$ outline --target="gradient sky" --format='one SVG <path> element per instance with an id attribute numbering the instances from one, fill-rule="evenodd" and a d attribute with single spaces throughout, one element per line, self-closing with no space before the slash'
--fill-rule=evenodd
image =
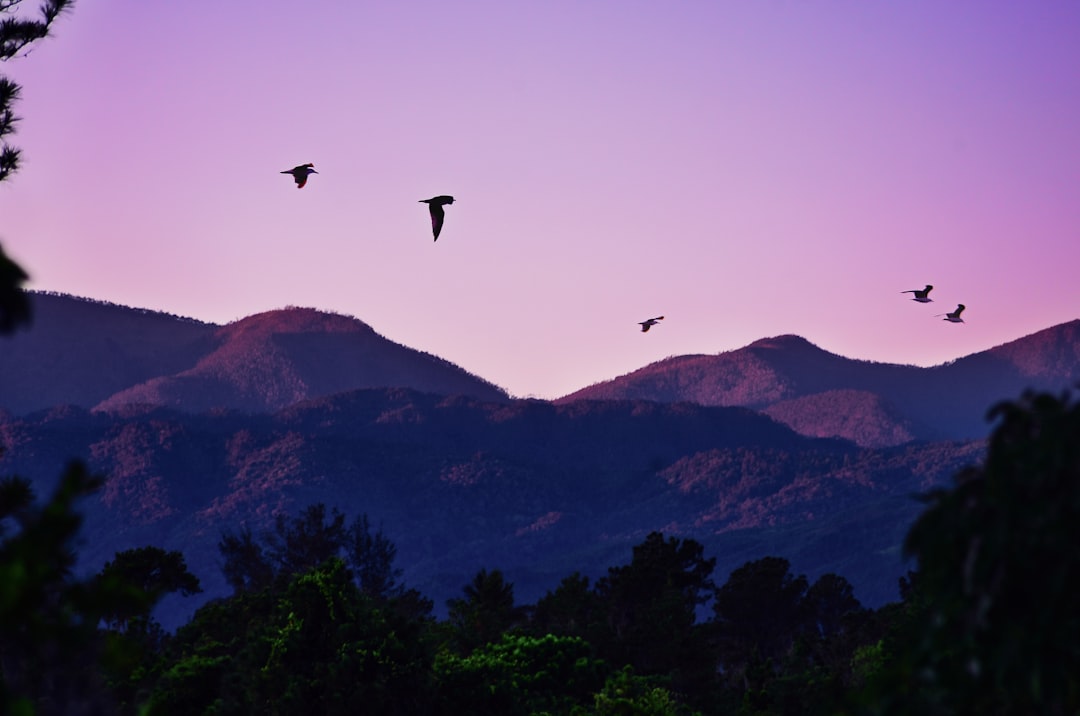
<path id="1" fill-rule="evenodd" d="M 31 286 L 223 323 L 286 305 L 311 306 L 358 317 L 389 339 L 442 356 L 520 396 L 556 397 L 671 355 L 723 352 L 768 336 L 795 333 L 836 354 L 878 361 L 932 366 L 1080 316 L 1080 0 L 822 0 L 339 2 L 105 0 L 79 2 L 29 54 L 0 67 L 24 87 L 14 144 L 23 150 L 22 170 L 0 186 L 0 242 L 32 275 Z M 441 238 L 433 244 L 423 197 L 454 194 Z M 302 191 L 279 172 L 306 161 L 319 171 Z M 933 303 L 921 306 L 898 292 L 934 283 Z M 934 316 L 966 303 L 962 326 Z M 663 313 L 664 324 L 642 335 L 636 322 Z"/>

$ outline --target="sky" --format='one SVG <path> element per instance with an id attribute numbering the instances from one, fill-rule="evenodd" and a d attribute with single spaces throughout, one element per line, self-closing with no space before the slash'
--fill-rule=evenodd
<path id="1" fill-rule="evenodd" d="M 721 353 L 769 336 L 796 334 L 835 354 L 882 362 L 935 366 L 1080 316 L 1080 0 L 797 0 L 342 2 L 83 0 L 24 56 L 0 65 L 23 89 L 13 143 L 23 151 L 21 170 L 0 186 L 0 244 L 32 275 L 29 286 L 221 323 L 285 306 L 308 306 L 357 317 L 388 339 L 441 356 L 521 397 L 554 398 L 674 355 Z M 453 194 L 440 240 L 433 242 L 425 197 Z M 301 191 L 280 171 L 308 162 L 318 171 Z M 930 283 L 934 303 L 916 304 L 903 291 Z M 941 320 L 958 302 L 967 305 L 962 325 Z M 637 323 L 660 314 L 666 319 L 644 335 Z"/>

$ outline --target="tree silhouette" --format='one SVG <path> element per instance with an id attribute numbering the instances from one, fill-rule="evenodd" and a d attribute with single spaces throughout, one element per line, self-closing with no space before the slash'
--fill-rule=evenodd
<path id="1" fill-rule="evenodd" d="M 73 4 L 73 0 L 46 0 L 40 7 L 41 18 L 37 20 L 15 17 L 13 13 L 22 0 L 0 0 L 0 61 L 6 61 L 16 56 L 31 43 L 47 36 L 51 25 L 62 12 Z M 29 302 L 21 287 L 28 278 L 26 272 L 7 256 L 0 247 L 0 334 L 10 333 L 21 324 L 28 324 L 31 316 Z M 0 74 L 0 181 L 7 179 L 19 166 L 20 151 L 6 142 L 5 138 L 13 133 L 18 120 L 12 109 L 20 94 L 21 86 Z"/>
<path id="2" fill-rule="evenodd" d="M 365 514 L 355 519 L 348 531 L 345 538 L 348 561 L 362 592 L 367 595 L 382 598 L 400 595 L 403 590 L 398 583 L 403 571 L 392 566 L 396 555 L 396 546 L 380 531 L 372 533 L 368 518 Z"/>
<path id="3" fill-rule="evenodd" d="M 1018 401 L 999 404 L 989 414 L 1000 422 L 991 435 L 984 464 L 958 474 L 956 486 L 927 495 L 929 506 L 909 532 L 904 549 L 919 562 L 912 590 L 919 611 L 898 668 L 908 680 L 905 689 L 888 688 L 888 693 L 919 693 L 925 700 L 914 707 L 920 712 L 1073 714 L 1080 712 L 1080 580 L 1080 440 L 1080 405 L 1066 396 L 1027 393 Z M 912 703 L 895 705 L 895 712 L 912 712 Z"/>
<path id="4" fill-rule="evenodd" d="M 222 568 L 226 581 L 236 593 L 257 591 L 269 587 L 273 581 L 274 569 L 264 552 L 262 545 L 257 541 L 250 528 L 245 525 L 237 532 L 227 531 L 222 534 L 218 547 L 224 561 Z"/>
<path id="5" fill-rule="evenodd" d="M 772 662 L 768 671 L 775 669 L 778 661 L 791 647 L 808 622 L 804 598 L 809 587 L 806 576 L 791 574 L 789 561 L 779 557 L 767 557 L 745 564 L 732 572 L 727 582 L 718 589 L 714 609 L 721 649 L 721 663 L 730 674 L 749 674 L 755 665 Z"/>
<path id="6" fill-rule="evenodd" d="M 642 543 L 634 547 L 630 565 L 609 568 L 608 575 L 597 582 L 596 591 L 600 598 L 607 629 L 607 637 L 597 640 L 601 655 L 613 663 L 631 665 L 638 674 L 671 676 L 676 690 L 696 688 L 713 678 L 715 663 L 706 625 L 697 623 L 696 609 L 711 598 L 715 588 L 711 578 L 716 558 L 705 558 L 703 545 L 692 539 L 665 538 L 660 532 L 651 532 Z"/>
<path id="7" fill-rule="evenodd" d="M 155 605 L 167 594 L 178 593 L 184 596 L 190 596 L 202 591 L 198 578 L 189 572 L 183 554 L 176 551 L 167 552 L 159 547 L 143 547 L 116 553 L 114 559 L 104 565 L 98 576 L 99 580 L 107 582 L 113 580 L 130 585 L 145 594 L 145 603 L 136 609 L 124 609 L 121 604 L 108 610 L 103 617 L 107 625 L 121 631 L 127 630 L 135 622 L 146 624 Z"/>
<path id="8" fill-rule="evenodd" d="M 0 16 L 11 15 L 0 19 L 0 61 L 6 61 L 16 56 L 30 44 L 47 36 L 52 24 L 62 12 L 73 5 L 73 0 L 45 0 L 39 9 L 41 17 L 37 20 L 15 17 L 15 10 L 22 0 L 0 0 Z M 12 106 L 19 96 L 21 87 L 5 77 L 0 76 L 0 182 L 18 169 L 20 150 L 5 143 L 4 138 L 13 132 L 18 119 L 13 113 Z"/>
<path id="9" fill-rule="evenodd" d="M 100 487 L 101 479 L 90 475 L 81 464 L 73 464 L 65 471 L 52 497 L 42 506 L 35 506 L 28 482 L 19 478 L 8 478 L 0 483 L 0 524 L 7 523 L 0 546 L 0 713 L 27 713 L 50 714 L 95 713 L 109 702 L 97 666 L 109 656 L 98 633 L 98 623 L 113 610 L 137 610 L 145 604 L 140 593 L 122 580 L 77 580 L 72 573 L 75 562 L 74 544 L 83 519 L 74 509 L 77 500 Z"/>
<path id="10" fill-rule="evenodd" d="M 525 617 L 525 610 L 514 603 L 513 584 L 505 580 L 502 572 L 496 568 L 490 572 L 482 568 L 464 588 L 464 598 L 448 599 L 448 620 L 453 630 L 456 643 L 461 651 L 467 654 L 479 646 L 499 640 L 502 635 L 513 627 L 523 624 Z"/>

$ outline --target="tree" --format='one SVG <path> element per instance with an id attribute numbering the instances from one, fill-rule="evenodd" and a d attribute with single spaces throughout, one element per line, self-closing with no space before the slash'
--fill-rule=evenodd
<path id="1" fill-rule="evenodd" d="M 525 620 L 525 609 L 514 604 L 513 584 L 505 580 L 502 572 L 496 568 L 490 572 L 482 568 L 464 588 L 465 597 L 448 600 L 448 621 L 453 631 L 456 645 L 466 655 L 479 646 L 499 640 L 503 634 L 512 628 L 523 624 Z"/>
<path id="2" fill-rule="evenodd" d="M 14 57 L 31 43 L 46 37 L 52 24 L 62 12 L 73 4 L 73 0 L 46 0 L 40 8 L 41 20 L 32 20 L 10 16 L 0 18 L 0 61 L 6 61 Z M 0 334 L 9 333 L 19 326 L 30 322 L 31 314 L 29 302 L 21 287 L 28 278 L 26 272 L 7 256 L 0 247 Z M 19 166 L 20 150 L 6 143 L 5 138 L 13 132 L 18 120 L 12 109 L 20 94 L 20 86 L 6 77 L 0 75 L 0 181 L 7 179 Z M 21 0 L 0 0 L 0 17 L 14 12 Z"/>
<path id="3" fill-rule="evenodd" d="M 660 532 L 653 532 L 640 544 L 634 547 L 630 565 L 610 568 L 607 576 L 598 581 L 596 587 L 606 619 L 608 638 L 597 643 L 603 657 L 616 664 L 630 664 L 641 675 L 672 675 L 676 689 L 697 689 L 703 681 L 712 679 L 714 664 L 706 628 L 697 622 L 696 610 L 711 598 L 715 588 L 711 578 L 716 558 L 705 558 L 703 545 L 691 539 L 665 538 Z"/>
<path id="4" fill-rule="evenodd" d="M 435 661 L 442 712 L 449 714 L 498 714 L 506 716 L 581 712 L 603 685 L 609 668 L 595 656 L 591 646 L 581 638 L 546 635 L 537 637 L 520 634 L 504 634 L 499 641 L 481 646 L 466 657 L 443 651 Z"/>
<path id="5" fill-rule="evenodd" d="M 224 530 L 218 545 L 223 561 L 223 574 L 235 593 L 260 591 L 288 580 L 334 558 L 340 558 L 351 568 L 354 580 L 365 594 L 384 602 L 390 602 L 405 615 L 421 618 L 431 613 L 432 603 L 413 589 L 406 590 L 398 581 L 403 571 L 393 566 L 397 547 L 379 530 L 372 532 L 367 514 L 359 515 L 347 529 L 344 515 L 336 509 L 329 511 L 322 502 L 307 506 L 298 516 L 277 515 L 273 527 L 257 535 L 246 525 L 236 532 Z"/>
<path id="6" fill-rule="evenodd" d="M 345 516 L 334 508 L 328 520 L 326 506 L 320 502 L 306 508 L 296 517 L 289 518 L 284 514 L 277 514 L 273 530 L 265 533 L 263 540 L 267 554 L 278 575 L 290 576 L 308 571 L 338 555 L 345 543 Z"/>
<path id="7" fill-rule="evenodd" d="M 425 621 L 405 618 L 379 601 L 361 593 L 343 560 L 335 557 L 306 572 L 295 575 L 260 593 L 242 593 L 203 606 L 189 624 L 179 629 L 164 658 L 156 666 L 156 679 L 144 710 L 149 714 L 204 713 L 231 714 L 264 713 L 284 714 L 431 713 L 433 697 L 431 678 L 434 656 Z"/>
<path id="8" fill-rule="evenodd" d="M 202 591 L 198 578 L 189 572 L 183 554 L 176 551 L 167 552 L 159 547 L 144 547 L 116 553 L 113 561 L 107 562 L 97 576 L 99 581 L 115 581 L 133 586 L 145 595 L 145 602 L 134 609 L 126 609 L 119 605 L 109 610 L 104 616 L 107 625 L 119 631 L 125 631 L 136 622 L 146 627 L 152 610 L 165 595 L 173 593 L 189 596 Z"/>
<path id="9" fill-rule="evenodd" d="M 4 17 L 0 22 L 0 61 L 6 61 L 14 57 L 32 43 L 47 36 L 52 24 L 60 14 L 73 5 L 73 0 L 46 0 L 40 7 L 41 20 L 34 20 L 16 17 Z M 12 112 L 12 106 L 19 96 L 20 86 L 4 77 L 0 77 L 0 182 L 5 179 L 18 168 L 20 151 L 6 143 L 3 139 L 13 132 L 18 119 Z M 0 0 L 0 15 L 13 13 L 22 0 Z"/>
<path id="10" fill-rule="evenodd" d="M 959 473 L 954 488 L 933 491 L 925 498 L 929 506 L 908 533 L 904 550 L 918 561 L 913 600 L 919 606 L 911 635 L 895 657 L 893 672 L 906 681 L 899 691 L 890 684 L 878 693 L 919 693 L 925 699 L 914 707 L 924 713 L 1017 713 L 1072 714 L 1080 711 L 1080 552 L 1075 547 L 1080 543 L 1080 405 L 1067 395 L 1025 393 L 1019 401 L 1000 403 L 989 412 L 990 419 L 1000 421 L 991 434 L 984 464 Z M 893 704 L 893 710 L 912 712 L 912 703 Z"/>
<path id="11" fill-rule="evenodd" d="M 6 61 L 14 57 L 31 43 L 47 36 L 52 24 L 62 12 L 73 4 L 73 0 L 46 0 L 40 8 L 41 20 L 32 20 L 5 15 L 13 13 L 22 0 L 0 0 L 0 61 Z M 30 323 L 31 313 L 29 302 L 21 287 L 28 278 L 26 272 L 7 256 L 0 247 L 0 334 L 11 333 L 17 326 Z M 20 94 L 20 86 L 6 77 L 0 75 L 0 181 L 7 179 L 19 166 L 20 150 L 6 143 L 5 138 L 13 133 L 18 120 L 12 109 Z"/>
<path id="12" fill-rule="evenodd" d="M 599 716 L 691 716 L 697 713 L 676 702 L 669 691 L 657 683 L 655 678 L 651 679 L 635 675 L 631 666 L 627 666 L 610 676 L 602 690 L 594 696 L 595 714 Z"/>
<path id="13" fill-rule="evenodd" d="M 264 552 L 262 545 L 258 543 L 249 527 L 245 525 L 237 532 L 226 531 L 222 535 L 218 547 L 224 561 L 222 568 L 226 581 L 233 589 L 234 593 L 253 592 L 268 588 L 272 584 L 275 572 L 273 566 Z"/>
<path id="14" fill-rule="evenodd" d="M 33 493 L 25 479 L 9 478 L 0 483 L 0 521 L 9 523 L 0 543 L 0 713 L 70 714 L 103 707 L 109 702 L 98 665 L 109 656 L 98 633 L 98 624 L 110 611 L 138 609 L 143 604 L 140 593 L 129 584 L 118 581 L 78 580 L 71 575 L 75 560 L 74 544 L 83 518 L 73 509 L 77 500 L 100 487 L 101 479 L 90 475 L 82 464 L 73 463 L 64 473 L 52 497 L 41 507 L 33 506 Z"/>
<path id="15" fill-rule="evenodd" d="M 23 286 L 29 277 L 17 264 L 8 257 L 0 246 L 0 335 L 11 333 L 21 325 L 29 324 L 31 317 L 31 307 Z"/>
<path id="16" fill-rule="evenodd" d="M 393 566 L 393 562 L 396 556 L 396 546 L 379 531 L 372 534 L 367 514 L 355 518 L 345 537 L 349 563 L 352 568 L 361 591 L 367 595 L 382 598 L 398 595 L 403 591 L 397 581 L 402 576 L 402 570 Z"/>
<path id="17" fill-rule="evenodd" d="M 528 628 L 534 634 L 541 635 L 550 633 L 565 636 L 580 636 L 589 641 L 603 617 L 600 597 L 590 587 L 588 578 L 576 572 L 562 580 L 556 589 L 547 593 L 535 605 Z"/>
<path id="18" fill-rule="evenodd" d="M 714 617 L 721 646 L 721 663 L 730 675 L 751 673 L 755 664 L 772 661 L 774 670 L 808 622 L 803 600 L 809 587 L 806 577 L 792 575 L 788 560 L 778 557 L 766 557 L 745 564 L 732 572 L 727 582 L 718 589 L 714 606 Z M 747 683 L 748 688 L 761 686 Z"/>

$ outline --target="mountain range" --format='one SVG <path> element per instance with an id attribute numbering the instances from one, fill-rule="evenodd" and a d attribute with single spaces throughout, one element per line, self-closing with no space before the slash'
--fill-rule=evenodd
<path id="1" fill-rule="evenodd" d="M 168 604 L 167 625 L 179 623 L 200 600 L 226 593 L 216 546 L 224 530 L 265 527 L 278 512 L 292 513 L 319 501 L 353 516 L 364 512 L 395 543 L 406 581 L 442 605 L 482 568 L 501 568 L 514 583 L 519 600 L 533 601 L 575 570 L 594 577 L 629 559 L 630 548 L 653 530 L 698 539 L 717 560 L 717 581 L 747 560 L 777 554 L 811 577 L 832 571 L 849 578 L 865 605 L 895 600 L 897 578 L 907 569 L 898 546 L 921 505 L 912 495 L 946 483 L 959 469 L 980 460 L 989 426 L 984 416 L 991 404 L 1031 388 L 1061 391 L 1080 380 L 1080 321 L 1069 322 L 933 369 L 843 359 L 794 336 L 773 337 L 721 355 L 672 357 L 553 401 L 513 399 L 498 387 L 437 357 L 391 342 L 357 319 L 299 307 L 270 311 L 222 326 L 73 297 L 34 293 L 35 326 L 0 341 L 0 473 L 24 475 L 46 495 L 69 459 L 82 459 L 107 478 L 104 488 L 87 502 L 83 566 L 93 570 L 119 550 L 150 544 L 182 551 L 207 591 L 198 599 Z"/>

